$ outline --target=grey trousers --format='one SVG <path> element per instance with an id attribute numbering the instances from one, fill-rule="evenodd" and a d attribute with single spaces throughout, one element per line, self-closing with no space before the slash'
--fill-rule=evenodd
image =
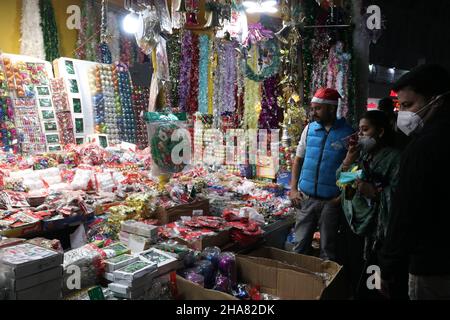
<path id="1" fill-rule="evenodd" d="M 294 248 L 297 253 L 306 254 L 311 250 L 312 238 L 318 227 L 320 232 L 320 259 L 336 261 L 339 220 L 341 209 L 340 204 L 335 205 L 328 201 L 309 198 L 302 202 L 301 209 L 297 209 L 295 231 L 295 235 L 298 241 Z"/>
<path id="2" fill-rule="evenodd" d="M 420 276 L 409 274 L 409 295 L 411 300 L 450 300 L 450 276 Z"/>

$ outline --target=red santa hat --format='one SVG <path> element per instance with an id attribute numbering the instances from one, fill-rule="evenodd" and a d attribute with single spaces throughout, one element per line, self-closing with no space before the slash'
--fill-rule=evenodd
<path id="1" fill-rule="evenodd" d="M 339 93 L 335 90 L 330 88 L 320 88 L 315 94 L 311 102 L 314 103 L 323 104 L 336 105 L 336 107 L 339 103 L 339 99 L 342 98 Z"/>

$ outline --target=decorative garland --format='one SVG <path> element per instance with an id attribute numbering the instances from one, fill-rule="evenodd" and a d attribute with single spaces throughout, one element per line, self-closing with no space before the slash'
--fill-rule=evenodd
<path id="1" fill-rule="evenodd" d="M 218 121 L 221 121 L 221 117 L 231 115 L 235 112 L 236 106 L 236 95 L 237 69 L 236 65 L 237 61 L 236 52 L 237 43 L 232 41 L 226 41 L 219 43 L 217 50 L 218 58 L 218 63 L 216 72 L 215 95 L 214 107 L 215 109 L 215 124 L 219 125 Z"/>
<path id="2" fill-rule="evenodd" d="M 51 62 L 56 59 L 60 57 L 58 33 L 53 6 L 50 0 L 40 0 L 41 23 L 41 27 L 43 32 L 43 36 L 46 55 L 46 60 Z"/>
<path id="3" fill-rule="evenodd" d="M 100 34 L 99 30 L 100 24 L 97 18 L 98 16 L 97 9 L 95 5 L 95 0 L 84 0 L 82 10 L 81 29 L 79 30 L 78 37 L 76 56 L 79 60 L 97 61 L 98 51 L 98 45 L 100 41 Z"/>
<path id="4" fill-rule="evenodd" d="M 209 73 L 210 49 L 210 41 L 208 35 L 200 35 L 200 61 L 199 74 L 200 72 L 199 81 L 199 95 L 198 99 L 199 103 L 199 112 L 203 114 L 208 113 L 208 94 L 209 88 L 208 83 Z"/>
<path id="5" fill-rule="evenodd" d="M 112 58 L 113 61 L 120 61 L 120 29 L 116 15 L 116 14 L 110 11 L 109 13 L 108 11 L 108 34 L 111 35 L 111 36 L 108 43 Z"/>
<path id="6" fill-rule="evenodd" d="M 268 50 L 271 57 L 272 57 L 271 64 L 265 67 L 260 73 L 256 73 L 248 63 L 247 60 L 245 66 L 245 71 L 247 78 L 248 78 L 254 81 L 260 82 L 265 80 L 277 74 L 279 70 L 281 62 L 279 48 L 278 43 L 274 40 L 268 40 L 263 43 Z"/>
<path id="7" fill-rule="evenodd" d="M 169 62 L 170 89 L 170 97 L 171 109 L 174 110 L 179 107 L 179 89 L 180 69 L 181 49 L 180 36 L 178 32 L 176 32 L 170 37 L 167 43 L 167 50 Z"/>
<path id="8" fill-rule="evenodd" d="M 120 51 L 121 53 L 120 58 L 121 56 L 120 61 L 127 65 L 127 66 L 131 66 L 132 64 L 132 52 L 133 48 L 132 47 L 132 43 L 128 36 L 127 36 L 123 34 L 122 35 L 120 43 Z"/>
<path id="9" fill-rule="evenodd" d="M 192 59 L 190 71 L 190 89 L 187 101 L 187 110 L 188 114 L 192 115 L 198 111 L 198 103 L 199 81 L 199 61 L 200 57 L 199 46 L 199 36 L 196 34 L 192 34 Z"/>
<path id="10" fill-rule="evenodd" d="M 279 95 L 278 82 L 278 76 L 274 76 L 264 81 L 263 85 L 263 89 L 262 110 L 259 119 L 259 129 L 278 129 L 282 120 L 283 116 L 282 111 L 279 107 L 277 98 Z"/>
<path id="11" fill-rule="evenodd" d="M 41 18 L 39 4 L 39 0 L 28 0 L 22 2 L 21 36 L 21 40 L 20 51 L 21 55 L 33 56 L 39 59 L 45 60 L 46 57 L 44 43 L 44 37 L 41 26 Z"/>
<path id="12" fill-rule="evenodd" d="M 244 129 L 257 129 L 258 125 L 258 121 L 261 110 L 261 100 L 260 83 L 246 78 L 245 81 L 245 90 L 244 113 L 244 121 L 243 125 Z M 250 56 L 252 57 L 250 63 L 252 67 L 256 68 L 259 58 L 259 54 L 257 49 L 255 46 L 251 48 Z"/>
<path id="13" fill-rule="evenodd" d="M 179 99 L 180 109 L 182 111 L 187 111 L 187 101 L 190 89 L 190 73 L 192 62 L 192 33 L 188 31 L 183 34 L 182 45 L 182 55 L 180 69 Z"/>

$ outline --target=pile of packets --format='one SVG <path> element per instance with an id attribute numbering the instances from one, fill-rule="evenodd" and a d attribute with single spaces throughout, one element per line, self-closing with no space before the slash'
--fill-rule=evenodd
<path id="1" fill-rule="evenodd" d="M 239 299 L 244 300 L 278 300 L 279 298 L 266 294 L 260 292 L 258 286 L 243 284 L 238 282 L 237 267 L 235 255 L 230 252 L 221 252 L 220 248 L 216 247 L 208 247 L 194 260 L 185 260 L 185 268 L 180 270 L 178 274 L 184 278 L 205 288 L 223 292 L 230 294 Z"/>

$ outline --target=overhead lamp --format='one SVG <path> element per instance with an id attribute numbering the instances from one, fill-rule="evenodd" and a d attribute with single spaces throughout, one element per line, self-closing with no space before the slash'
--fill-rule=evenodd
<path id="1" fill-rule="evenodd" d="M 274 0 L 261 0 L 253 1 L 247 0 L 242 3 L 245 8 L 247 13 L 275 13 L 279 10 L 276 6 L 278 1 Z"/>
<path id="2" fill-rule="evenodd" d="M 126 33 L 133 34 L 137 33 L 139 29 L 140 22 L 140 18 L 138 14 L 134 12 L 131 12 L 124 18 L 123 23 L 123 28 Z"/>

